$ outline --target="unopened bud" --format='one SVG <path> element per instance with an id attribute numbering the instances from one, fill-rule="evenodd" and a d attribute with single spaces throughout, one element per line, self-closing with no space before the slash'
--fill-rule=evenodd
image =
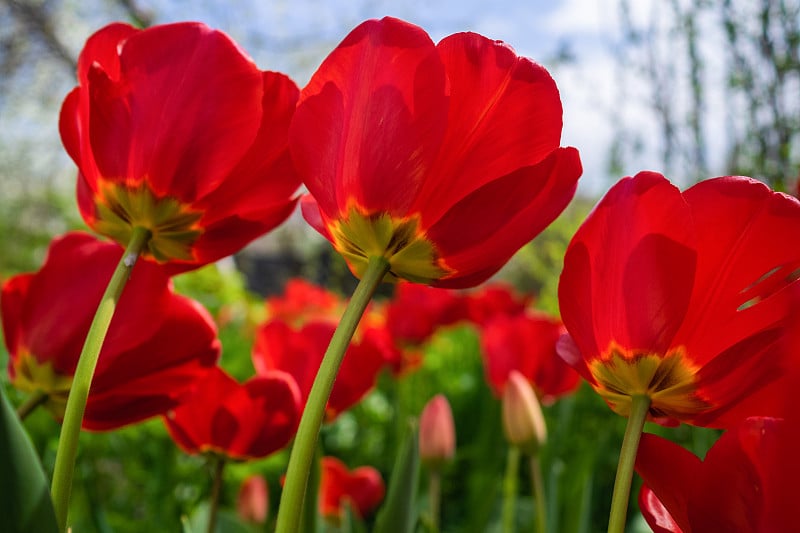
<path id="1" fill-rule="evenodd" d="M 262 524 L 266 522 L 268 511 L 268 487 L 266 482 L 262 476 L 254 475 L 247 478 L 242 484 L 239 491 L 236 505 L 238 514 L 243 520 L 253 523 Z"/>
<path id="2" fill-rule="evenodd" d="M 420 459 L 428 468 L 439 469 L 449 460 L 453 457 L 455 450 L 455 430 L 452 412 L 451 408 L 445 396 L 440 394 L 433 397 L 425 406 L 420 417 L 419 442 Z"/>
<path id="3" fill-rule="evenodd" d="M 545 444 L 547 436 L 546 425 L 540 404 L 531 385 L 522 374 L 512 369 L 503 395 L 502 406 L 503 425 L 506 437 L 509 443 L 518 447 L 525 453 L 532 455 L 536 455 L 541 447 Z"/>

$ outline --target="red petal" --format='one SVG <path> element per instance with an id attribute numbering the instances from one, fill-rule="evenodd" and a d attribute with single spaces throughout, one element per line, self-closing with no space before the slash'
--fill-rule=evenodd
<path id="1" fill-rule="evenodd" d="M 442 40 L 437 47 L 450 83 L 450 111 L 447 121 L 447 132 L 432 177 L 425 182 L 420 209 L 429 221 L 437 220 L 452 203 L 492 181 L 542 161 L 559 146 L 562 124 L 562 111 L 560 99 L 555 83 L 545 69 L 526 58 L 519 58 L 509 46 L 473 33 L 458 33 Z"/>
<path id="2" fill-rule="evenodd" d="M 498 270 L 519 248 L 531 240 L 558 216 L 573 196 L 582 169 L 576 149 L 557 149 L 544 163 L 522 169 L 487 184 L 462 199 L 427 230 L 428 236 L 434 243 L 445 262 L 457 274 L 437 282 L 438 286 L 454 288 L 470 286 L 482 281 Z M 484 279 L 475 280 L 478 272 Z M 424 217 L 423 224 L 428 224 Z"/>
<path id="3" fill-rule="evenodd" d="M 127 24 L 121 23 L 111 23 L 94 33 L 86 42 L 78 60 L 78 80 L 80 85 L 85 87 L 88 79 L 88 74 L 93 65 L 98 65 L 112 79 L 119 79 L 120 72 L 119 51 L 125 40 L 141 31 Z"/>
<path id="4" fill-rule="evenodd" d="M 643 479 L 645 484 L 653 491 L 676 523 L 684 533 L 691 533 L 691 529 L 688 514 L 689 496 L 697 475 L 702 467 L 702 461 L 690 452 L 667 440 L 652 434 L 643 434 L 636 459 L 636 470 Z"/>
<path id="5" fill-rule="evenodd" d="M 288 150 L 288 131 L 299 94 L 296 84 L 285 75 L 273 72 L 263 72 L 263 92 L 261 106 L 261 124 L 256 138 L 248 152 L 219 187 L 210 191 L 204 202 L 200 200 L 199 205 L 209 207 L 209 216 L 204 217 L 203 222 L 208 225 L 223 216 L 234 214 L 245 220 L 261 220 L 268 213 L 288 204 L 301 182 L 293 167 Z M 229 211 L 225 214 L 224 207 L 229 207 Z"/>
<path id="6" fill-rule="evenodd" d="M 22 315 L 30 285 L 34 278 L 34 274 L 21 274 L 8 279 L 3 283 L 0 295 L 0 317 L 2 324 L 5 346 L 12 360 L 24 346 L 25 325 L 22 320 Z"/>
<path id="7" fill-rule="evenodd" d="M 129 37 L 121 48 L 119 80 L 97 66 L 89 70 L 92 145 L 99 168 L 104 177 L 138 183 L 146 178 L 156 194 L 175 196 L 186 201 L 201 197 L 218 186 L 251 146 L 261 123 L 261 115 L 251 111 L 260 107 L 263 89 L 262 74 L 251 61 L 226 35 L 196 23 L 179 23 L 150 28 Z"/>
<path id="8" fill-rule="evenodd" d="M 575 235 L 567 250 L 559 286 L 559 302 L 564 323 L 585 358 L 595 358 L 614 341 L 626 348 L 664 353 L 684 319 L 692 287 L 694 270 L 694 240 L 689 211 L 678 190 L 659 174 L 642 172 L 635 177 L 622 179 L 608 192 Z"/>
<path id="9" fill-rule="evenodd" d="M 654 533 L 692 533 L 689 531 L 683 531 L 674 520 L 667 509 L 654 493 L 647 485 L 642 485 L 639 495 L 639 507 L 646 521 Z"/>
<path id="10" fill-rule="evenodd" d="M 325 60 L 302 92 L 290 133 L 290 146 L 296 166 L 310 192 L 316 199 L 324 215 L 335 218 L 352 200 L 371 212 L 382 211 L 404 215 L 412 203 L 438 149 L 448 114 L 444 72 L 433 43 L 423 30 L 413 25 L 388 17 L 381 20 L 366 21 L 353 30 Z"/>
<path id="11" fill-rule="evenodd" d="M 762 183 L 743 177 L 726 177 L 704 181 L 685 191 L 684 196 L 691 207 L 698 233 L 698 248 L 701 252 L 693 298 L 685 325 L 678 336 L 689 349 L 692 358 L 702 362 L 752 334 L 775 325 L 785 316 L 789 292 L 783 291 L 800 265 L 800 247 L 790 245 L 800 233 L 800 202 L 784 194 L 772 192 Z"/>

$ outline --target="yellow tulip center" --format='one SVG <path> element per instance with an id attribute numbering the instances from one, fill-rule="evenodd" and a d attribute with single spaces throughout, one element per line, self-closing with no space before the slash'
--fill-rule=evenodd
<path id="1" fill-rule="evenodd" d="M 56 372 L 51 361 L 40 362 L 32 355 L 23 351 L 18 356 L 13 363 L 14 373 L 13 385 L 19 390 L 30 393 L 41 391 L 47 395 L 47 399 L 44 405 L 55 418 L 59 419 L 63 417 L 73 377 Z"/>
<path id="2" fill-rule="evenodd" d="M 696 374 L 698 369 L 687 360 L 681 348 L 665 355 L 627 351 L 613 344 L 603 357 L 590 363 L 589 368 L 597 383 L 595 389 L 609 404 L 616 413 L 625 416 L 630 415 L 631 397 L 635 395 L 644 395 L 650 398 L 651 402 L 649 413 L 652 417 L 667 417 L 680 419 L 695 415 L 708 409 L 710 405 L 697 395 Z"/>
<path id="3" fill-rule="evenodd" d="M 361 277 L 366 269 L 370 257 L 385 257 L 390 264 L 390 270 L 383 281 L 393 281 L 404 279 L 418 283 L 429 284 L 448 275 L 451 271 L 440 257 L 434 245 L 419 228 L 419 217 L 395 218 L 386 213 L 368 215 L 363 213 L 359 209 L 350 207 L 347 218 L 335 221 L 329 227 L 337 251 L 342 254 L 357 276 Z"/>
<path id="4" fill-rule="evenodd" d="M 157 198 L 145 184 L 133 188 L 110 182 L 105 182 L 100 184 L 96 207 L 97 220 L 94 225 L 95 230 L 113 239 L 124 246 L 128 245 L 134 227 L 141 227 L 150 231 L 151 236 L 143 253 L 159 262 L 164 262 L 175 259 L 189 261 L 194 260 L 193 245 L 204 231 L 198 223 L 203 213 L 192 209 L 171 197 Z"/>

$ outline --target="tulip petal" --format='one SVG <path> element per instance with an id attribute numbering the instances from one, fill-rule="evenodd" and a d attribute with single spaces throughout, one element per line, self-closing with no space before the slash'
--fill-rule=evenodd
<path id="1" fill-rule="evenodd" d="M 542 164 L 520 169 L 502 178 L 490 182 L 458 202 L 440 219 L 427 229 L 427 233 L 448 267 L 458 273 L 438 281 L 435 285 L 450 288 L 465 287 L 476 284 L 474 274 L 480 272 L 483 281 L 499 269 L 515 252 L 556 218 L 573 197 L 581 171 L 577 150 L 571 148 L 555 150 Z M 489 267 L 489 257 L 493 263 Z"/>
<path id="2" fill-rule="evenodd" d="M 445 38 L 436 46 L 449 79 L 450 97 L 447 131 L 431 179 L 425 181 L 421 210 L 434 222 L 450 207 L 444 200 L 452 200 L 455 192 L 464 197 L 494 180 L 512 173 L 517 169 L 538 164 L 559 146 L 562 124 L 562 109 L 559 94 L 554 81 L 544 68 L 523 57 L 518 57 L 510 46 L 474 33 L 458 33 Z"/>
<path id="3" fill-rule="evenodd" d="M 321 211 L 329 217 L 347 212 L 348 203 L 355 203 L 370 212 L 385 212 L 403 214 L 412 203 L 438 149 L 447 115 L 444 72 L 433 43 L 424 31 L 413 25 L 388 17 L 381 20 L 366 21 L 353 30 L 325 60 L 302 92 L 291 128 L 289 142 L 293 158 L 309 190 L 319 203 Z"/>
<path id="4" fill-rule="evenodd" d="M 636 470 L 642 478 L 647 486 L 657 497 L 673 519 L 685 533 L 691 533 L 691 529 L 688 515 L 689 495 L 690 491 L 686 487 L 691 487 L 697 473 L 702 466 L 702 461 L 692 453 L 677 445 L 667 440 L 652 434 L 643 434 L 640 443 L 636 461 Z"/>
<path id="5" fill-rule="evenodd" d="M 789 292 L 782 290 L 793 280 L 800 265 L 800 247 L 789 245 L 800 233 L 800 201 L 782 194 L 773 192 L 762 183 L 743 177 L 723 177 L 704 181 L 686 190 L 684 196 L 692 209 L 692 216 L 698 229 L 698 246 L 703 251 L 699 257 L 696 288 L 684 327 L 679 336 L 690 349 L 692 358 L 702 362 L 760 330 L 773 326 L 785 316 Z"/>
<path id="6" fill-rule="evenodd" d="M 564 323 L 585 358 L 596 358 L 614 342 L 631 349 L 664 353 L 684 320 L 690 298 L 696 259 L 691 215 L 678 190 L 659 174 L 641 173 L 634 178 L 623 179 L 612 188 L 589 216 L 568 247 L 559 286 L 559 300 Z"/>

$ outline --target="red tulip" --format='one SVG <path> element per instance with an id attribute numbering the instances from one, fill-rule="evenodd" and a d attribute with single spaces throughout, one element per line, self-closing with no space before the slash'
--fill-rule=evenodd
<path id="1" fill-rule="evenodd" d="M 473 33 L 454 34 L 435 45 L 422 29 L 394 18 L 362 22 L 326 59 L 302 92 L 290 130 L 290 151 L 310 194 L 302 200 L 304 218 L 344 256 L 353 272 L 360 278 L 371 256 L 383 257 L 390 263 L 389 280 L 399 279 L 451 288 L 474 286 L 488 278 L 560 213 L 573 196 L 581 167 L 576 149 L 559 147 L 562 124 L 562 109 L 557 86 L 544 68 L 515 54 L 509 46 Z"/>
<path id="2" fill-rule="evenodd" d="M 265 303 L 268 320 L 279 320 L 294 326 L 320 319 L 327 320 L 340 316 L 344 310 L 344 301 L 335 294 L 301 278 L 293 278 L 288 281 L 285 287 L 283 295 L 267 298 Z"/>
<path id="3" fill-rule="evenodd" d="M 216 367 L 203 381 L 199 382 L 193 394 L 172 410 L 163 419 L 173 440 L 185 451 L 191 454 L 213 452 L 238 460 L 262 458 L 285 447 L 295 434 L 301 411 L 299 390 L 293 379 L 286 373 L 276 372 L 254 377 L 241 384 L 220 369 Z"/>
<path id="4" fill-rule="evenodd" d="M 385 310 L 387 327 L 396 341 L 401 344 L 421 344 L 430 338 L 438 328 L 456 323 L 466 318 L 467 310 L 463 296 L 454 291 L 410 283 L 400 283 L 396 286 L 394 295 L 387 305 Z"/>
<path id="5" fill-rule="evenodd" d="M 709 451 L 703 461 L 676 444 L 654 435 L 643 435 L 635 467 L 646 483 L 640 493 L 640 507 L 648 523 L 655 532 L 697 533 L 715 531 L 766 533 L 791 530 L 790 524 L 796 523 L 796 487 L 800 466 L 796 459 L 797 448 L 800 444 L 800 426 L 783 419 L 752 417 L 726 432 Z"/>
<path id="6" fill-rule="evenodd" d="M 333 457 L 322 457 L 321 462 L 321 469 L 319 503 L 320 514 L 333 523 L 339 523 L 343 517 L 345 503 L 349 504 L 354 512 L 360 517 L 365 517 L 380 504 L 383 499 L 385 491 L 384 483 L 379 472 L 374 468 L 367 466 L 363 466 L 350 471 L 344 463 Z"/>
<path id="7" fill-rule="evenodd" d="M 800 202 L 746 177 L 725 177 L 703 181 L 682 193 L 658 173 L 641 173 L 616 184 L 584 222 L 567 249 L 559 290 L 560 310 L 569 335 L 560 346 L 561 352 L 618 414 L 628 415 L 632 394 L 650 397 L 649 417 L 726 428 L 745 416 L 776 414 L 776 389 L 768 386 L 787 373 L 788 362 L 779 345 L 792 291 L 786 290 L 795 279 L 800 263 Z"/>
<path id="8" fill-rule="evenodd" d="M 267 304 L 268 309 L 291 309 L 291 312 L 279 312 L 258 327 L 252 355 L 254 367 L 259 374 L 280 370 L 293 376 L 299 387 L 303 405 L 306 401 L 325 352 L 336 328 L 344 301 L 337 298 L 335 302 L 330 302 L 320 296 L 324 289 L 318 288 L 311 290 L 308 283 L 295 283 L 287 288 L 287 294 L 282 298 L 271 298 Z M 327 405 L 326 416 L 329 421 L 362 399 L 374 386 L 379 372 L 398 357 L 393 343 L 379 316 L 368 312 L 347 350 Z M 304 308 L 308 310 L 307 320 L 303 320 Z M 300 296 L 298 301 L 288 303 L 295 296 Z"/>
<path id="9" fill-rule="evenodd" d="M 485 285 L 475 291 L 468 294 L 465 298 L 469 320 L 478 325 L 484 325 L 498 317 L 510 317 L 523 314 L 532 303 L 533 298 L 529 295 L 518 294 L 512 287 L 498 283 Z"/>
<path id="10" fill-rule="evenodd" d="M 543 403 L 552 403 L 558 397 L 573 391 L 579 386 L 579 375 L 560 358 L 556 351 L 556 343 L 564 330 L 560 321 L 543 314 L 531 312 L 512 316 L 499 316 L 487 322 L 480 330 L 482 352 L 487 381 L 498 398 L 502 396 L 512 372 L 517 371 L 532 385 Z"/>
<path id="11" fill-rule="evenodd" d="M 287 132 L 299 92 L 293 82 L 282 74 L 261 71 L 229 37 L 202 24 L 189 22 L 150 27 L 142 31 L 116 22 L 90 36 L 78 61 L 78 86 L 66 97 L 61 111 L 60 128 L 63 145 L 78 167 L 78 202 L 83 218 L 92 229 L 126 245 L 134 227 L 144 227 L 152 233 L 144 256 L 171 265 L 172 272 L 191 269 L 231 254 L 283 221 L 294 210 L 299 179 L 293 169 L 287 147 Z"/>
<path id="12" fill-rule="evenodd" d="M 87 403 L 82 427 L 94 430 L 108 430 L 136 422 L 162 413 L 175 405 L 218 359 L 220 347 L 213 322 L 207 312 L 196 302 L 173 293 L 171 283 L 161 268 L 151 263 L 137 262 L 112 321 L 100 355 Z M 41 391 L 47 394 L 46 406 L 58 419 L 62 418 L 76 365 L 91 322 L 106 285 L 123 253 L 123 249 L 113 243 L 99 241 L 89 234 L 74 232 L 53 240 L 43 265 L 37 273 L 14 276 L 5 282 L 2 289 L 2 325 L 10 358 L 8 369 L 12 385 L 29 392 Z"/>

